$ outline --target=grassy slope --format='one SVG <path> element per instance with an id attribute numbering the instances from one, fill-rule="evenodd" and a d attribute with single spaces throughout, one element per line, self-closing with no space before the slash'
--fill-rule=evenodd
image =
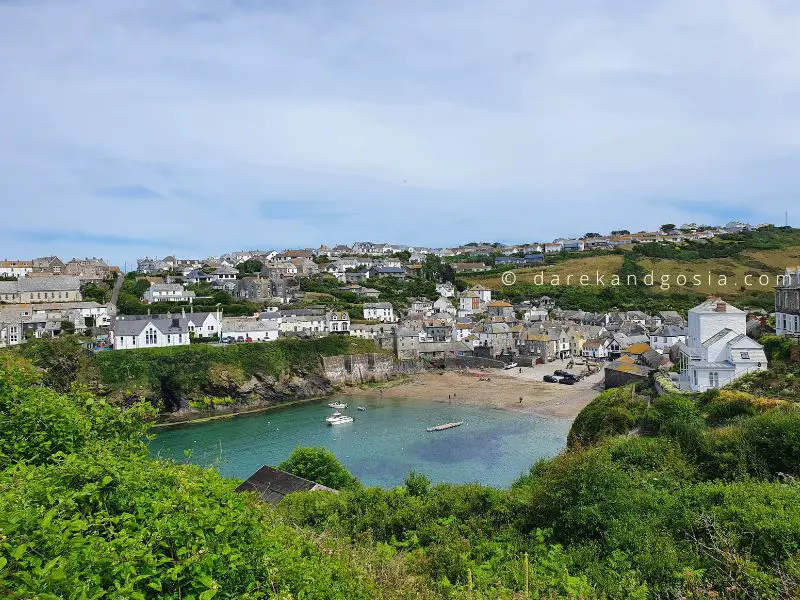
<path id="1" fill-rule="evenodd" d="M 663 275 L 669 275 L 670 291 L 688 291 L 706 294 L 718 294 L 735 301 L 738 297 L 745 301 L 751 301 L 753 295 L 771 294 L 774 288 L 776 275 L 783 273 L 786 266 L 800 264 L 800 245 L 774 250 L 747 250 L 737 256 L 686 261 L 642 256 L 637 256 L 637 262 L 647 272 L 653 271 L 656 285 L 651 288 L 656 292 L 667 292 L 658 285 Z M 518 283 L 534 283 L 536 275 L 543 272 L 545 284 L 549 283 L 551 277 L 558 275 L 562 285 L 576 285 L 581 274 L 589 274 L 590 282 L 594 282 L 596 272 L 605 275 L 607 281 L 612 274 L 618 273 L 622 264 L 622 255 L 583 257 L 576 252 L 575 257 L 553 265 L 528 269 L 515 269 Z M 496 291 L 502 287 L 499 275 L 464 278 L 471 284 L 482 284 Z M 674 282 L 678 274 L 686 275 L 688 284 L 681 287 Z M 765 285 L 758 282 L 758 277 L 764 274 L 770 275 L 770 282 Z M 746 289 L 742 289 L 747 274 L 753 275 Z M 694 275 L 700 276 L 701 285 L 692 285 Z M 727 277 L 724 285 L 720 285 L 719 275 Z M 568 284 L 567 275 L 573 276 Z"/>

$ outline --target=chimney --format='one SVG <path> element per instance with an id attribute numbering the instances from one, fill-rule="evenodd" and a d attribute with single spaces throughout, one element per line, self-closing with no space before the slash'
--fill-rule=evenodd
<path id="1" fill-rule="evenodd" d="M 715 312 L 726 312 L 726 304 L 723 300 L 718 300 L 714 309 Z"/>

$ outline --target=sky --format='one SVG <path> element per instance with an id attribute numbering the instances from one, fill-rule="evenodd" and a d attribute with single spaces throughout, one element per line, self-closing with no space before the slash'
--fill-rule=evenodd
<path id="1" fill-rule="evenodd" d="M 519 243 L 621 229 L 653 229 L 664 223 L 782 222 L 796 219 L 800 186 L 800 4 L 794 0 L 575 0 L 568 2 L 441 0 L 303 0 L 0 0 L 0 258 L 102 256 L 121 265 L 143 255 L 202 257 L 233 250 L 304 247 L 369 240 L 435 246 L 487 240 Z"/>

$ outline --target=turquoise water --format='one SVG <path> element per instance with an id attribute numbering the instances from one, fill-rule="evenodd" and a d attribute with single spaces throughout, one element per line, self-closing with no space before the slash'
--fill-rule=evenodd
<path id="1" fill-rule="evenodd" d="M 278 465 L 298 446 L 323 446 L 333 452 L 346 467 L 365 484 L 388 487 L 401 484 L 411 470 L 424 473 L 434 482 L 475 482 L 498 487 L 507 487 L 540 458 L 555 456 L 565 445 L 571 421 L 474 406 L 406 400 L 342 398 L 351 407 L 343 412 L 354 417 L 354 423 L 328 427 L 323 420 L 333 411 L 326 406 L 332 399 L 242 416 L 174 428 L 160 432 L 150 445 L 152 454 L 186 461 L 185 450 L 191 451 L 189 462 L 206 466 L 214 466 L 222 475 L 245 479 L 264 464 Z M 464 426 L 441 432 L 427 433 L 425 427 L 453 421 L 465 421 Z M 356 405 L 366 406 L 368 411 L 356 411 Z"/>

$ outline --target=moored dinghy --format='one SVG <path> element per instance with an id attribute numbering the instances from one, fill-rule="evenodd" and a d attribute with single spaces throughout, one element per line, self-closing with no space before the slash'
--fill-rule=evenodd
<path id="1" fill-rule="evenodd" d="M 442 431 L 453 428 L 458 427 L 465 423 L 461 421 L 459 422 L 454 422 L 440 425 L 426 428 L 426 432 L 431 432 Z"/>

